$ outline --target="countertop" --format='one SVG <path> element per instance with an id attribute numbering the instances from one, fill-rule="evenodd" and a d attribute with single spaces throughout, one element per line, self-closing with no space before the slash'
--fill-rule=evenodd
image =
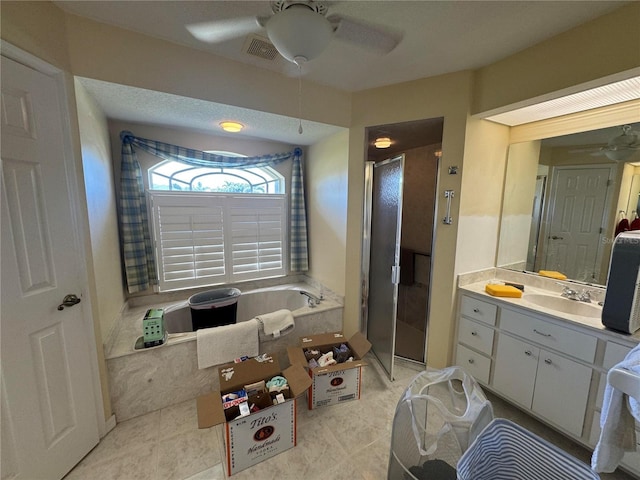
<path id="1" fill-rule="evenodd" d="M 553 296 L 560 296 L 557 292 L 529 286 L 525 284 L 525 289 L 521 298 L 498 297 L 490 295 L 485 292 L 485 286 L 489 283 L 504 283 L 502 280 L 497 279 L 490 281 L 484 281 L 465 285 L 458 287 L 460 291 L 472 293 L 481 297 L 486 297 L 493 302 L 508 307 L 512 306 L 529 311 L 533 313 L 543 314 L 557 320 L 584 327 L 630 343 L 640 343 L 640 329 L 631 335 L 609 329 L 602 324 L 601 318 L 597 318 L 571 314 L 562 312 L 541 306 L 527 301 L 527 296 L 534 294 Z M 591 303 L 592 306 L 602 309 L 595 303 Z"/>

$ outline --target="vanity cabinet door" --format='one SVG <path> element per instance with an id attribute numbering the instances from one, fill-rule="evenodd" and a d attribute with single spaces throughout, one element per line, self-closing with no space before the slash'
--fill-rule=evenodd
<path id="1" fill-rule="evenodd" d="M 504 334 L 499 334 L 492 387 L 496 390 L 526 408 L 531 409 L 536 376 L 538 365 L 539 349 L 531 345 Z"/>
<path id="2" fill-rule="evenodd" d="M 540 349 L 532 410 L 560 426 L 577 437 L 581 437 L 590 385 L 591 381 L 592 369 L 573 361 Z"/>

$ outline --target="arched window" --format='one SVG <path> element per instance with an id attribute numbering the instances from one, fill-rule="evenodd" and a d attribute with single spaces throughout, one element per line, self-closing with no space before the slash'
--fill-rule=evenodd
<path id="1" fill-rule="evenodd" d="M 160 163 L 149 169 L 149 190 L 230 193 L 279 194 L 284 193 L 284 177 L 274 169 L 270 167 L 229 168 L 225 167 L 203 167 L 191 166 L 180 162 L 167 160 Z M 208 151 L 211 153 L 228 156 L 241 157 L 245 156 L 230 152 Z"/>
<path id="2" fill-rule="evenodd" d="M 288 227 L 284 177 L 271 167 L 248 167 L 244 168 L 191 166 L 177 161 L 165 160 L 148 170 L 149 190 L 158 273 L 158 284 L 160 291 L 206 286 L 285 275 L 288 246 Z M 243 156 L 227 152 L 207 152 L 227 156 Z"/>

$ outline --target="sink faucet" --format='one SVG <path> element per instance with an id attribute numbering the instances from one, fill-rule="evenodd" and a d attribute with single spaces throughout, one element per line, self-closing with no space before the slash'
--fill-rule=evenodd
<path id="1" fill-rule="evenodd" d="M 567 298 L 571 300 L 579 300 L 579 295 L 577 291 L 570 288 L 571 287 L 565 286 L 563 284 L 563 292 L 562 290 L 561 296 Z"/>
<path id="2" fill-rule="evenodd" d="M 301 294 L 305 296 L 308 297 L 308 303 L 309 307 L 313 308 L 317 306 L 321 301 L 321 298 L 318 297 L 306 291 L 300 291 L 300 295 Z"/>
<path id="3" fill-rule="evenodd" d="M 577 291 L 563 284 L 563 290 L 561 296 L 571 300 L 583 302 L 587 303 L 591 303 L 591 294 L 594 292 L 584 289 L 580 292 Z"/>
<path id="4" fill-rule="evenodd" d="M 578 299 L 579 301 L 587 303 L 591 303 L 592 300 L 591 295 L 593 292 L 585 289 L 579 294 Z"/>

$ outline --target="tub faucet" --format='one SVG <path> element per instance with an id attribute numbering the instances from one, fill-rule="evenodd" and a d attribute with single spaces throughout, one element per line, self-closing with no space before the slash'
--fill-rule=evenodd
<path id="1" fill-rule="evenodd" d="M 321 300 L 322 299 L 308 292 L 304 291 L 300 291 L 300 295 L 301 294 L 307 297 L 308 297 L 308 303 L 309 307 L 313 308 L 317 306 L 320 302 Z"/>

